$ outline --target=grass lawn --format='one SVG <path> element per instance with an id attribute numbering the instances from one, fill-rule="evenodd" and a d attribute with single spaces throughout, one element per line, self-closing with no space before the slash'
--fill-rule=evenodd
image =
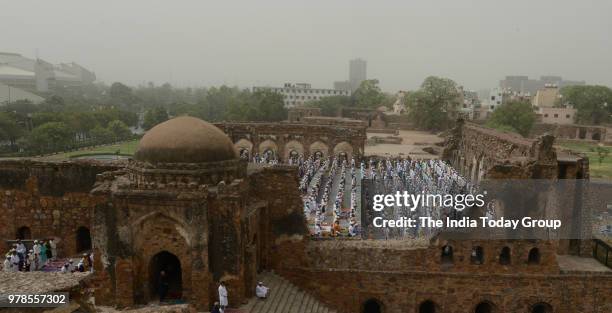
<path id="1" fill-rule="evenodd" d="M 586 154 L 589 158 L 590 176 L 596 178 L 605 178 L 612 179 L 612 146 L 605 146 L 610 152 L 608 156 L 604 158 L 600 165 L 599 158 L 597 152 L 591 150 L 598 146 L 594 143 L 574 142 L 559 142 L 558 145 L 564 148 L 577 152 Z"/>
<path id="2" fill-rule="evenodd" d="M 89 148 L 85 148 L 77 151 L 73 151 L 69 152 L 42 157 L 42 159 L 47 160 L 65 160 L 78 156 L 82 155 L 99 154 L 115 154 L 118 150 L 121 155 L 132 155 L 135 153 L 139 140 L 134 140 L 110 145 L 98 146 Z"/>

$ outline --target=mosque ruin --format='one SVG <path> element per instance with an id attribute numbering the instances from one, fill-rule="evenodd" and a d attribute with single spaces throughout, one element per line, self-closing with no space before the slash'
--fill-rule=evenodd
<path id="1" fill-rule="evenodd" d="M 183 300 L 199 311 L 207 311 L 216 299 L 218 282 L 225 281 L 229 294 L 230 307 L 254 313 L 254 287 L 261 274 L 271 272 L 322 304 L 320 312 L 371 313 L 417 312 L 421 313 L 506 312 L 612 312 L 612 272 L 592 258 L 593 240 L 458 240 L 442 234 L 427 241 L 354 239 L 312 240 L 305 215 L 297 167 L 284 162 L 272 166 L 248 164 L 255 154 L 271 154 L 283 162 L 295 155 L 362 159 L 364 154 L 365 124 L 342 121 L 337 125 L 325 119 L 308 123 L 223 123 L 214 125 L 192 117 L 178 117 L 158 125 L 145 134 L 132 161 L 114 163 L 90 161 L 44 162 L 29 160 L 0 160 L 0 235 L 8 244 L 17 237 L 24 240 L 58 238 L 60 254 L 67 256 L 90 250 L 94 252 L 94 271 L 67 290 L 85 311 L 88 296 L 97 305 L 128 309 L 155 301 L 159 270 L 167 270 L 169 277 L 169 297 Z M 476 182 L 487 178 L 556 179 L 588 179 L 588 158 L 555 150 L 552 135 L 529 140 L 467 123 L 460 123 L 447 137 L 443 158 L 465 177 Z M 288 304 L 275 312 L 293 312 Z M 0 252 L 6 253 L 10 246 L 3 243 Z M 590 232 L 586 221 L 581 227 Z"/>

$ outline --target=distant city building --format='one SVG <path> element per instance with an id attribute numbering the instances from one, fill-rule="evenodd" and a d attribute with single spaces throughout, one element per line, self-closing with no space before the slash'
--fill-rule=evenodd
<path id="1" fill-rule="evenodd" d="M 283 87 L 253 87 L 253 92 L 261 90 L 269 90 L 283 95 L 285 107 L 290 108 L 296 106 L 301 106 L 310 101 L 319 100 L 322 98 L 332 96 L 337 96 L 341 95 L 346 96 L 350 95 L 350 92 L 346 90 L 326 89 L 312 88 L 311 84 L 303 83 L 298 83 L 294 84 L 290 83 L 285 83 Z"/>
<path id="2" fill-rule="evenodd" d="M 576 112 L 576 109 L 563 107 L 564 108 L 546 107 L 539 107 L 538 112 L 542 123 L 549 124 L 556 124 L 567 125 L 574 124 Z"/>
<path id="3" fill-rule="evenodd" d="M 396 100 L 393 105 L 393 114 L 397 115 L 407 113 L 407 109 L 404 102 L 404 99 L 406 95 L 406 93 L 407 92 L 399 90 L 396 96 Z"/>
<path id="4" fill-rule="evenodd" d="M 532 99 L 532 105 L 539 108 L 548 107 L 553 107 L 557 102 L 561 100 L 561 97 L 558 86 L 554 84 L 546 84 L 545 86 L 537 91 Z"/>
<path id="5" fill-rule="evenodd" d="M 335 81 L 334 84 L 333 88 L 336 90 L 340 90 L 349 91 L 351 90 L 350 83 L 349 81 Z"/>
<path id="6" fill-rule="evenodd" d="M 460 99 L 459 100 L 460 105 L 459 112 L 460 116 L 466 119 L 478 119 L 480 116 L 479 110 L 481 106 L 481 102 L 480 101 L 477 92 L 472 90 L 465 90 L 462 86 L 458 87 L 459 95 Z"/>
<path id="7" fill-rule="evenodd" d="M 13 87 L 0 83 L 0 106 L 17 101 L 24 100 L 37 104 L 43 102 L 44 98 L 30 92 L 17 88 Z"/>
<path id="8" fill-rule="evenodd" d="M 506 76 L 505 79 L 501 80 L 499 84 L 500 88 L 523 94 L 528 94 L 533 95 L 540 89 L 544 88 L 546 84 L 552 84 L 556 85 L 560 88 L 567 86 L 578 85 L 585 85 L 585 81 L 576 81 L 564 80 L 559 76 L 541 76 L 539 80 L 531 79 L 527 76 Z"/>
<path id="9" fill-rule="evenodd" d="M 91 84 L 97 79 L 94 73 L 75 63 L 63 63 L 55 65 L 40 59 L 30 59 L 15 53 L 0 52 L 0 83 L 27 91 L 32 92 L 47 92 L 59 87 L 77 87 Z"/>
<path id="10" fill-rule="evenodd" d="M 367 61 L 360 59 L 354 59 L 349 61 L 349 78 L 350 90 L 354 92 L 360 85 L 362 81 L 367 80 Z"/>

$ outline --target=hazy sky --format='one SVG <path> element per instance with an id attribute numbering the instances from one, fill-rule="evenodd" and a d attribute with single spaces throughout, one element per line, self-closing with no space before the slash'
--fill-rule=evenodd
<path id="1" fill-rule="evenodd" d="M 347 80 L 349 59 L 359 57 L 368 60 L 368 78 L 379 78 L 383 90 L 414 89 L 430 74 L 449 77 L 470 89 L 494 87 L 504 75 L 520 74 L 536 77 L 549 74 L 560 75 L 565 78 L 612 86 L 612 0 L 508 0 L 342 1 L 326 0 L 292 1 L 288 0 L 210 1 L 168 1 L 134 0 L 112 1 L 55 0 L 51 1 L 0 0 L 0 51 L 17 52 L 33 58 L 38 48 L 40 57 L 54 63 L 74 61 L 95 71 L 99 80 L 107 82 L 120 81 L 133 85 L 149 81 L 157 83 L 170 82 L 175 85 L 212 85 L 227 84 L 248 87 L 255 85 L 280 85 L 284 82 L 309 82 L 315 87 L 331 87 L 334 80 Z"/>

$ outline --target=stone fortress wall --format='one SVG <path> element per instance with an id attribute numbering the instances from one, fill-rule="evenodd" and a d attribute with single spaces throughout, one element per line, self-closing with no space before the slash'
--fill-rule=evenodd
<path id="1" fill-rule="evenodd" d="M 452 234 L 442 234 L 430 242 L 361 240 L 327 241 L 297 240 L 278 244 L 273 249 L 277 254 L 273 268 L 284 277 L 303 288 L 314 292 L 319 299 L 342 312 L 362 312 L 366 303 L 374 301 L 386 312 L 444 312 L 455 313 L 474 312 L 479 304 L 487 303 L 493 312 L 530 312 L 539 304 L 556 312 L 609 312 L 612 308 L 612 276 L 609 272 L 591 271 L 565 266 L 565 259 L 574 260 L 568 242 L 540 240 L 453 240 Z M 570 164 L 558 164 L 551 136 L 532 140 L 502 133 L 470 124 L 460 124 L 447 139 L 445 157 L 467 176 L 477 179 L 490 178 L 557 178 L 560 166 L 570 167 L 564 171 L 565 178 L 588 177 L 588 161 L 577 155 Z M 591 252 L 589 243 L 578 242 L 579 249 L 574 254 L 588 257 Z M 452 258 L 442 257 L 442 249 L 448 245 L 453 249 Z M 483 254 L 477 261 L 471 255 L 474 248 L 480 248 Z M 436 311 L 419 311 L 429 303 Z"/>
<path id="2" fill-rule="evenodd" d="M 113 170 L 121 166 L 92 162 L 41 162 L 26 160 L 0 161 L 0 238 L 7 240 L 15 239 L 22 236 L 26 239 L 47 239 L 56 238 L 59 252 L 63 255 L 74 255 L 78 252 L 79 230 L 82 236 L 86 232 L 91 234 L 93 206 L 105 200 L 103 198 L 91 196 L 90 192 L 96 180 L 96 175 L 106 171 Z M 7 253 L 8 245 L 3 242 L 0 246 L 0 253 Z"/>

